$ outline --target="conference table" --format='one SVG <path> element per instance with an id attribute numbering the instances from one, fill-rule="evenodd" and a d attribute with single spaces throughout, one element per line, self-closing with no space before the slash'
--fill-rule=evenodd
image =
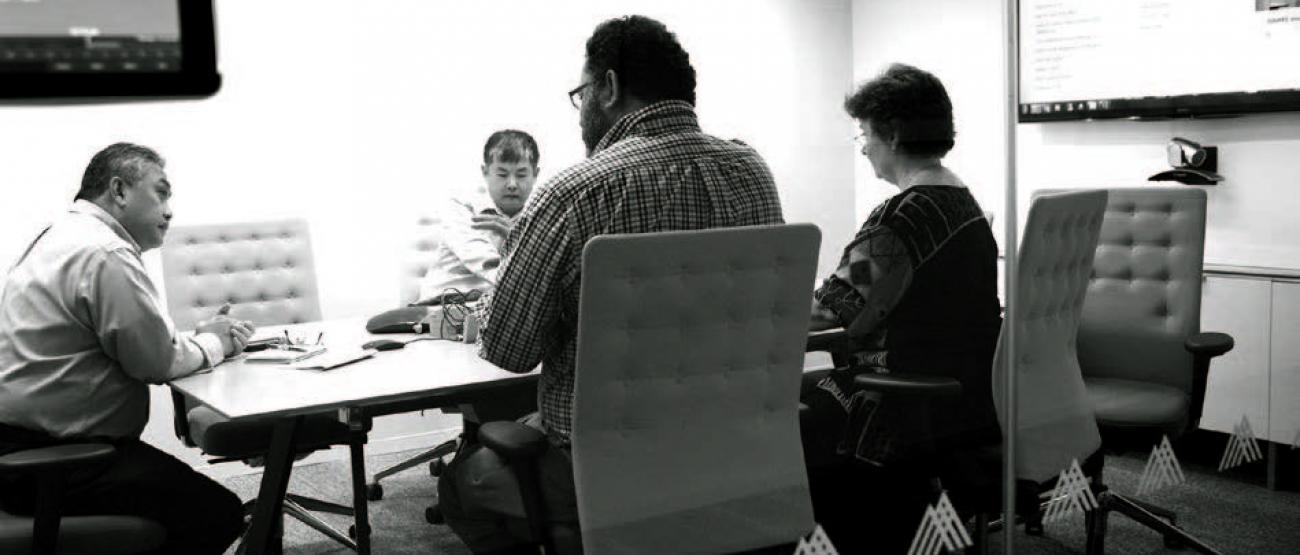
<path id="1" fill-rule="evenodd" d="M 196 374 L 169 383 L 171 387 L 228 419 L 273 419 L 275 423 L 252 521 L 244 541 L 249 554 L 259 555 L 275 548 L 275 526 L 279 520 L 294 459 L 294 438 L 303 417 L 335 411 L 354 433 L 364 434 L 370 417 L 456 405 L 472 405 L 475 398 L 484 399 L 509 388 L 536 381 L 538 372 L 515 374 L 496 367 L 478 356 L 478 345 L 446 340 L 415 340 L 400 349 L 370 353 L 370 357 L 328 370 L 304 370 L 282 365 L 248 361 L 246 355 L 235 357 L 207 372 Z M 377 338 L 404 340 L 428 338 L 410 334 L 372 335 L 365 330 L 364 319 L 342 319 L 282 326 L 268 326 L 258 330 L 257 338 L 286 334 L 312 342 L 319 336 L 328 350 L 321 357 L 360 352 L 360 345 Z M 363 462 L 354 455 L 352 462 L 354 477 L 360 473 L 362 480 L 354 480 L 355 537 L 357 553 L 369 554 L 370 540 Z M 830 357 L 824 353 L 810 353 L 805 359 L 805 372 L 822 370 L 830 366 Z"/>

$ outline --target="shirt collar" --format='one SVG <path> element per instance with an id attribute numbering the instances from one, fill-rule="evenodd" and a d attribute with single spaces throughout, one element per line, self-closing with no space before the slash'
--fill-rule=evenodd
<path id="1" fill-rule="evenodd" d="M 899 186 L 900 190 L 906 190 L 914 186 L 921 185 L 948 186 L 964 187 L 965 186 L 961 179 L 945 167 L 931 168 L 914 172 L 903 177 L 900 181 Z"/>
<path id="2" fill-rule="evenodd" d="M 141 250 L 138 244 L 125 228 L 115 218 L 100 207 L 90 201 L 83 199 L 77 199 L 69 210 L 69 212 L 77 214 L 87 215 L 97 219 L 130 245 L 136 254 L 139 255 Z"/>
<path id="3" fill-rule="evenodd" d="M 696 131 L 701 130 L 692 104 L 679 100 L 668 100 L 651 104 L 620 118 L 610 129 L 592 151 L 593 155 L 626 138 L 638 136 L 654 136 L 663 134 Z"/>

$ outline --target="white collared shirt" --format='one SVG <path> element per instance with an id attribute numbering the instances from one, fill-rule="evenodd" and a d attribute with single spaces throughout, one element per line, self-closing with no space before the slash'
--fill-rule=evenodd
<path id="1" fill-rule="evenodd" d="M 439 211 L 441 242 L 437 250 L 436 263 L 430 267 L 420 284 L 419 301 L 435 297 L 452 288 L 465 292 L 476 289 L 486 292 L 495 287 L 497 280 L 497 272 L 501 259 L 497 244 L 504 243 L 504 237 L 492 237 L 492 233 L 471 228 L 473 216 L 483 214 L 504 215 L 496 206 L 486 192 L 478 191 L 466 195 L 450 198 Z"/>
<path id="2" fill-rule="evenodd" d="M 138 244 L 113 217 L 94 204 L 80 199 L 32 243 L 25 256 L 8 272 L 0 304 L 0 423 L 45 433 L 57 437 L 139 437 L 149 417 L 148 385 L 166 382 L 223 361 L 223 347 L 214 334 L 178 335 L 143 265 Z"/>

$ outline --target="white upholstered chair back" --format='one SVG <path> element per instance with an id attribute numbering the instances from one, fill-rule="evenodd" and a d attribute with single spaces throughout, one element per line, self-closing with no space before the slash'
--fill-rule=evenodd
<path id="1" fill-rule="evenodd" d="M 1100 437 L 1078 362 L 1077 333 L 1107 199 L 1106 190 L 1036 195 L 1031 204 L 1019 250 L 1016 291 L 1007 325 L 1016 325 L 1015 353 L 1006 352 L 1000 339 L 997 349 L 994 385 L 995 402 L 1000 420 L 1006 422 L 1003 357 L 1013 357 L 1017 379 L 1016 464 L 1018 478 L 1041 483 L 1057 476 L 1075 460 L 1082 461 L 1100 447 Z"/>
<path id="2" fill-rule="evenodd" d="M 399 302 L 402 307 L 418 300 L 420 282 L 431 267 L 437 263 L 437 252 L 441 244 L 440 220 L 435 216 L 424 215 L 417 218 L 411 235 L 407 241 L 407 247 L 401 267 L 399 281 Z"/>
<path id="3" fill-rule="evenodd" d="M 815 226 L 805 224 L 595 237 L 585 247 L 583 257 L 573 431 L 574 470 L 584 550 L 589 553 L 723 553 L 794 541 L 814 527 L 798 426 L 798 400 L 820 234 Z"/>
<path id="4" fill-rule="evenodd" d="M 1206 214 L 1206 194 L 1203 189 L 1183 188 L 1129 188 L 1109 190 L 1109 200 L 1097 248 L 1094 269 L 1080 327 L 1080 361 L 1087 377 L 1114 378 L 1164 384 L 1191 394 L 1193 357 L 1183 343 L 1200 330 L 1200 309 Z"/>
<path id="5" fill-rule="evenodd" d="M 231 316 L 251 321 L 256 325 L 274 325 L 321 320 L 321 311 L 308 225 L 302 220 L 279 221 L 176 227 L 171 230 L 162 249 L 162 260 L 168 309 L 179 331 L 193 329 L 197 322 L 212 317 L 223 304 L 231 303 Z"/>

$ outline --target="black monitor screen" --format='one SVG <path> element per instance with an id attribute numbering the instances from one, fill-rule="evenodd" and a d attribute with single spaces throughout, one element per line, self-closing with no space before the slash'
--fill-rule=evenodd
<path id="1" fill-rule="evenodd" d="M 215 68 L 215 48 L 210 1 L 176 0 L 0 0 L 0 84 L 0 98 L 11 98 L 200 96 L 214 93 L 220 81 Z"/>
<path id="2" fill-rule="evenodd" d="M 1023 122 L 1098 118 L 1199 117 L 1282 110 L 1300 110 L 1300 0 L 1019 0 L 1019 120 Z"/>

